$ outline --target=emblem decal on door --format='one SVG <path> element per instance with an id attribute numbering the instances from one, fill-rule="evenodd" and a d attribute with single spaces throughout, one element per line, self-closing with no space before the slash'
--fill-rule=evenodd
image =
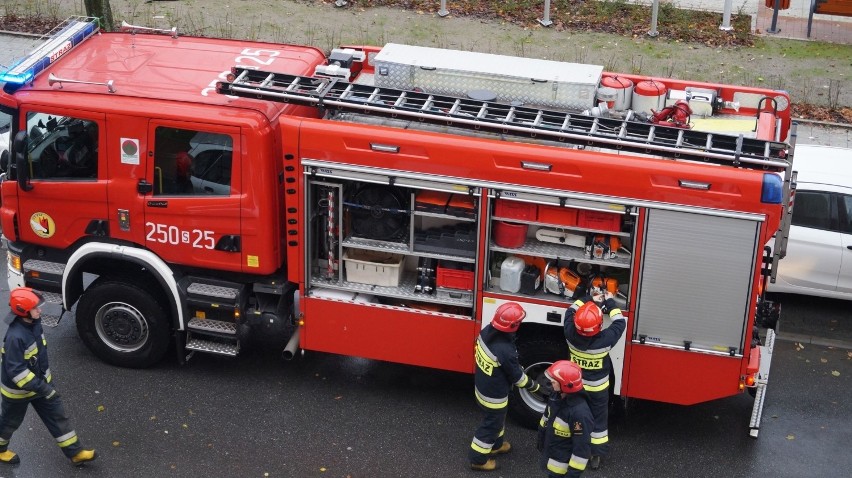
<path id="1" fill-rule="evenodd" d="M 30 219 L 30 225 L 36 235 L 42 238 L 50 238 L 55 233 L 56 229 L 54 221 L 48 214 L 41 212 L 35 212 Z"/>

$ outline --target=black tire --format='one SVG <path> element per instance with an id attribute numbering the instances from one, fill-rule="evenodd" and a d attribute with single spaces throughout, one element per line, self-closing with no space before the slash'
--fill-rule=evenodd
<path id="1" fill-rule="evenodd" d="M 170 315 L 151 292 L 137 285 L 114 281 L 102 281 L 98 280 L 87 289 L 81 298 L 77 307 L 76 320 L 78 333 L 85 344 L 96 356 L 108 363 L 119 366 L 134 368 L 144 368 L 155 364 L 161 360 L 166 352 L 170 342 Z"/>
<path id="2" fill-rule="evenodd" d="M 553 337 L 537 337 L 529 339 L 518 337 L 517 346 L 520 363 L 531 380 L 542 383 L 546 380 L 543 376 L 545 370 L 555 361 L 569 358 L 567 344 L 560 336 Z M 510 395 L 509 406 L 509 414 L 515 421 L 526 428 L 537 429 L 545 407 L 545 402 L 539 395 L 530 393 L 525 389 L 514 387 Z"/>

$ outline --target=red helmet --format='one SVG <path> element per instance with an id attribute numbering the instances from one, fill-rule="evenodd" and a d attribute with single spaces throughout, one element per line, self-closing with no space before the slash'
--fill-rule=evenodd
<path id="1" fill-rule="evenodd" d="M 545 371 L 545 375 L 548 379 L 555 380 L 559 385 L 559 390 L 563 393 L 575 393 L 583 389 L 582 374 L 582 370 L 578 364 L 567 360 L 562 360 L 554 363 Z"/>
<path id="2" fill-rule="evenodd" d="M 525 311 L 519 304 L 512 302 L 507 302 L 498 307 L 490 324 L 497 330 L 504 332 L 516 332 L 526 315 Z"/>
<path id="3" fill-rule="evenodd" d="M 37 292 L 30 288 L 23 287 L 19 287 L 10 292 L 9 306 L 13 313 L 22 317 L 28 317 L 32 309 L 39 307 L 44 303 L 43 297 Z"/>
<path id="4" fill-rule="evenodd" d="M 594 336 L 601 330 L 603 318 L 601 309 L 592 301 L 588 301 L 579 307 L 575 314 L 574 321 L 577 331 L 580 335 L 587 336 Z"/>

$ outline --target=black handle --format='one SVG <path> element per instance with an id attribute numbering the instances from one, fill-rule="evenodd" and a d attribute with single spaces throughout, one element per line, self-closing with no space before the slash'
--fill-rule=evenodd
<path id="1" fill-rule="evenodd" d="M 852 250 L 852 245 L 848 245 L 847 248 L 848 249 Z"/>

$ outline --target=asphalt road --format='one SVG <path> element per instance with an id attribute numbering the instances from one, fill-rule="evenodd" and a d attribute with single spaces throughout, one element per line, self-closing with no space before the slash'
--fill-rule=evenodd
<path id="1" fill-rule="evenodd" d="M 79 469 L 70 466 L 32 410 L 10 445 L 21 456 L 20 466 L 0 466 L 0 477 L 53 477 L 76 476 L 109 477 L 459 477 L 480 475 L 467 469 L 466 451 L 480 416 L 472 395 L 472 376 L 319 353 L 308 353 L 289 362 L 281 361 L 278 349 L 248 352 L 234 359 L 198 354 L 184 367 L 172 357 L 153 369 L 135 370 L 112 367 L 94 358 L 77 338 L 73 316 L 68 313 L 57 328 L 47 330 L 53 375 L 82 443 L 99 451 L 99 460 Z M 852 439 L 852 405 L 849 400 L 852 357 L 845 341 L 832 348 L 796 341 L 777 341 L 761 434 L 756 441 L 746 433 L 752 402 L 748 394 L 690 407 L 632 400 L 626 417 L 612 421 L 613 452 L 600 471 L 586 473 L 599 478 L 644 476 L 663 477 L 765 477 L 838 476 L 852 467 L 848 446 Z M 499 460 L 500 470 L 488 476 L 514 477 L 541 476 L 534 447 L 535 433 L 509 422 L 506 435 L 516 448 Z M 837 336 L 821 322 L 791 315 L 804 312 L 813 317 L 829 316 L 842 303 L 818 301 L 806 307 L 787 307 L 781 324 L 798 322 L 798 333 L 814 338 Z M 850 317 L 832 326 L 846 333 L 852 328 Z M 6 303 L 8 291 L 3 283 L 1 302 Z"/>

